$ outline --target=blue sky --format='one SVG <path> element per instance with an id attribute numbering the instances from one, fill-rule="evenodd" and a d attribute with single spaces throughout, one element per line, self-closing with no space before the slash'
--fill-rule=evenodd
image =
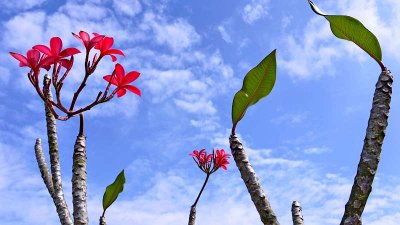
<path id="1" fill-rule="evenodd" d="M 101 213 L 101 200 L 104 189 L 123 168 L 126 172 L 127 182 L 124 192 L 106 214 L 108 224 L 156 224 L 171 225 L 187 223 L 189 210 L 203 182 L 204 175 L 187 155 L 195 149 L 223 148 L 229 151 L 228 140 L 231 123 L 230 109 L 233 96 L 240 87 L 244 75 L 272 50 L 277 49 L 277 82 L 271 94 L 249 110 L 237 129 L 258 175 L 282 224 L 291 224 L 290 207 L 293 200 L 301 201 L 306 224 L 339 224 L 349 194 L 364 139 L 375 83 L 380 72 L 378 65 L 353 44 L 333 38 L 326 20 L 312 13 L 306 1 L 290 0 L 282 1 L 260 0 L 206 0 L 202 1 L 152 0 L 70 0 L 66 1 L 24 0 L 15 2 L 1 0 L 0 5 L 1 46 L 0 64 L 0 225 L 57 225 L 56 212 L 39 174 L 32 148 L 36 138 L 46 139 L 43 105 L 26 78 L 27 68 L 19 68 L 17 61 L 10 57 L 9 51 L 24 53 L 35 44 L 47 44 L 52 36 L 62 37 L 65 46 L 81 48 L 80 43 L 70 34 L 82 30 L 114 36 L 116 47 L 124 51 L 126 56 L 118 60 L 128 70 L 140 70 L 141 76 L 135 83 L 142 91 L 142 98 L 130 93 L 86 113 L 86 124 L 88 163 L 89 212 L 92 225 L 96 224 Z M 398 174 L 399 169 L 400 121 L 399 87 L 395 78 L 390 118 L 378 172 L 372 193 L 363 217 L 365 225 L 396 224 L 399 219 L 400 181 Z M 230 164 L 227 171 L 219 171 L 212 176 L 198 207 L 197 224 L 215 225 L 223 223 L 231 225 L 261 224 L 259 218 L 235 166 Z M 379 38 L 383 52 L 383 61 L 395 76 L 400 73 L 400 29 L 398 25 L 400 4 L 397 0 L 323 0 L 315 2 L 325 12 L 351 15 L 362 21 Z M 66 122 L 58 122 L 61 160 L 66 197 L 71 208 L 71 163 L 73 146 L 78 130 L 78 118 L 73 118 Z M 103 61 L 78 103 L 83 104 L 106 85 L 101 77 L 112 72 L 113 63 Z M 70 99 L 82 75 L 83 56 L 78 56 L 75 63 L 76 69 L 63 89 L 64 98 Z"/>

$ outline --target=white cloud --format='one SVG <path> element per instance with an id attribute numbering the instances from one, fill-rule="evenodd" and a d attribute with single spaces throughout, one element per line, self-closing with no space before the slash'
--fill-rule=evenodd
<path id="1" fill-rule="evenodd" d="M 216 113 L 217 111 L 212 102 L 212 101 L 204 99 L 199 95 L 192 95 L 190 96 L 186 95 L 185 100 L 181 99 L 174 99 L 175 104 L 180 108 L 181 108 L 188 111 L 188 112 L 212 115 Z"/>
<path id="2" fill-rule="evenodd" d="M 139 111 L 141 97 L 134 94 L 127 90 L 127 94 L 120 98 L 119 98 L 115 95 L 113 99 L 109 102 L 103 103 L 93 108 L 87 113 L 85 115 L 92 117 L 100 118 L 101 117 L 111 117 L 115 115 L 115 114 L 119 114 L 127 118 L 133 117 L 136 116 Z"/>
<path id="3" fill-rule="evenodd" d="M 154 33 L 154 37 L 157 43 L 161 45 L 167 44 L 173 51 L 178 52 L 191 47 L 196 43 L 200 42 L 200 35 L 196 32 L 195 28 L 191 25 L 185 20 L 181 18 L 176 19 L 172 22 L 168 22 L 164 17 L 150 13 L 145 13 L 143 24 L 141 25 L 143 30 L 151 29 Z"/>
<path id="4" fill-rule="evenodd" d="M 251 3 L 247 4 L 244 8 L 242 13 L 242 17 L 245 22 L 249 24 L 252 24 L 258 20 L 259 20 L 268 15 L 268 8 L 269 0 L 252 0 Z"/>
<path id="5" fill-rule="evenodd" d="M 113 3 L 114 6 L 116 10 L 114 10 L 118 13 L 124 14 L 131 17 L 134 16 L 142 11 L 142 7 L 139 0 L 114 0 Z"/>
<path id="6" fill-rule="evenodd" d="M 315 17 L 310 20 L 300 38 L 290 34 L 284 39 L 283 44 L 285 47 L 281 58 L 278 58 L 278 64 L 287 71 L 289 76 L 295 79 L 312 79 L 328 74 L 333 74 L 333 70 L 330 68 L 333 58 L 338 57 L 342 55 L 341 47 L 332 35 L 328 23 L 319 17 Z"/>
<path id="7" fill-rule="evenodd" d="M 278 117 L 271 120 L 272 123 L 277 124 L 284 124 L 282 123 L 289 124 L 296 124 L 301 123 L 305 120 L 307 119 L 307 113 L 286 113 Z"/>
<path id="8" fill-rule="evenodd" d="M 223 40 L 228 43 L 232 43 L 232 39 L 230 34 L 228 33 L 223 25 L 219 25 L 217 28 L 220 33 Z"/>
<path id="9" fill-rule="evenodd" d="M 20 50 L 22 49 L 26 50 L 21 54 L 25 54 L 27 50 L 31 49 L 33 45 L 43 42 L 44 24 L 46 17 L 46 13 L 39 11 L 32 12 L 19 14 L 8 21 L 4 25 L 5 29 L 2 37 L 2 41 L 3 45 L 8 47 L 10 51 Z"/>
<path id="10" fill-rule="evenodd" d="M 220 127 L 218 119 L 218 117 L 210 117 L 210 116 L 204 119 L 197 119 L 199 120 L 194 119 L 190 120 L 190 124 L 195 127 L 200 129 L 201 131 L 206 132 L 212 132 L 216 130 Z"/>
<path id="11" fill-rule="evenodd" d="M 326 152 L 330 150 L 329 149 L 325 147 L 312 147 L 304 149 L 304 153 L 307 154 L 321 154 Z"/>
<path id="12" fill-rule="evenodd" d="M 146 70 L 142 72 L 147 75 L 143 77 L 144 81 L 143 82 L 153 96 L 153 102 L 159 102 L 164 100 L 170 97 L 176 93 L 184 89 L 189 81 L 193 79 L 193 75 L 191 71 L 187 70 L 169 70 L 165 71 L 153 70 Z"/>
<path id="13" fill-rule="evenodd" d="M 14 11 L 27 10 L 41 5 L 47 1 L 48 0 L 23 0 L 13 1 L 1 0 L 0 3 L 0 7 L 2 11 Z"/>

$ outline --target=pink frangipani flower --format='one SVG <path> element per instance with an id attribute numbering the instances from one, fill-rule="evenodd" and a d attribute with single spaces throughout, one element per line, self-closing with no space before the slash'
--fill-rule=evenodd
<path id="1" fill-rule="evenodd" d="M 104 37 L 103 39 L 96 44 L 94 48 L 99 50 L 100 51 L 100 55 L 99 58 L 108 55 L 111 57 L 113 62 L 115 62 L 117 59 L 115 55 L 120 55 L 125 56 L 123 52 L 121 50 L 115 49 L 111 49 L 112 46 L 114 42 L 114 39 L 111 37 Z M 100 36 L 96 33 L 94 33 L 95 36 Z"/>
<path id="2" fill-rule="evenodd" d="M 140 73 L 136 71 L 132 71 L 125 75 L 125 71 L 121 64 L 117 63 L 115 67 L 114 73 L 111 75 L 107 75 L 103 77 L 104 79 L 105 80 L 116 86 L 117 86 L 116 91 L 118 97 L 122 97 L 126 94 L 126 90 L 128 90 L 140 96 L 141 96 L 141 91 L 136 87 L 129 84 L 131 83 L 137 79 L 140 75 Z"/>
<path id="3" fill-rule="evenodd" d="M 84 31 L 80 31 L 78 35 L 74 33 L 72 33 L 74 37 L 75 37 L 83 43 L 85 47 L 87 52 L 88 52 L 99 42 L 106 36 L 102 35 L 96 35 L 92 38 L 91 39 L 88 33 Z"/>
<path id="4" fill-rule="evenodd" d="M 213 150 L 213 153 L 209 154 L 208 155 L 204 148 L 203 149 L 199 151 L 195 150 L 190 154 L 189 155 L 193 157 L 194 160 L 201 170 L 207 174 L 210 174 L 221 168 L 225 170 L 228 168 L 225 166 L 229 164 L 228 158 L 232 155 L 226 154 L 224 150 L 223 149 L 219 150 L 216 150 L 216 154 Z"/>
<path id="5" fill-rule="evenodd" d="M 80 52 L 78 49 L 74 48 L 67 48 L 63 50 L 62 49 L 63 43 L 62 45 L 62 40 L 58 37 L 52 37 L 50 40 L 50 47 L 43 45 L 37 45 L 33 46 L 33 49 L 37 50 L 42 53 L 48 56 L 58 57 L 62 58 L 74 55 L 80 53 Z"/>
<path id="6" fill-rule="evenodd" d="M 54 57 L 49 57 L 41 58 L 41 55 L 39 51 L 34 49 L 29 49 L 31 50 L 28 50 L 26 56 L 23 55 L 18 53 L 10 52 L 10 55 L 16 59 L 20 62 L 19 66 L 22 67 L 28 67 L 32 69 L 33 71 L 37 71 L 40 67 L 42 67 L 48 70 L 55 59 Z"/>

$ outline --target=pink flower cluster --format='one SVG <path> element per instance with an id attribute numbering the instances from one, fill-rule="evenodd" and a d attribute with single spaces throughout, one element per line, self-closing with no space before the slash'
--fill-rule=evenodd
<path id="1" fill-rule="evenodd" d="M 115 94 L 119 97 L 125 96 L 127 90 L 140 96 L 141 92 L 138 88 L 130 84 L 140 76 L 140 72 L 134 71 L 126 73 L 122 65 L 117 63 L 111 75 L 106 75 L 102 78 L 109 83 L 104 91 L 100 92 L 93 102 L 77 110 L 74 110 L 75 104 L 90 75 L 93 74 L 97 66 L 104 56 L 110 56 L 113 62 L 117 61 L 116 55 L 124 56 L 124 53 L 118 49 L 113 49 L 114 39 L 94 32 L 92 38 L 86 31 L 80 31 L 79 34 L 71 33 L 85 46 L 85 74 L 80 85 L 74 95 L 69 107 L 65 107 L 62 103 L 60 93 L 65 79 L 68 75 L 74 64 L 74 55 L 82 52 L 76 48 L 69 48 L 63 49 L 63 43 L 60 37 L 51 37 L 49 46 L 43 45 L 36 45 L 26 52 L 26 56 L 15 52 L 10 52 L 11 56 L 18 60 L 20 67 L 26 67 L 30 68 L 28 78 L 41 98 L 46 102 L 57 119 L 64 120 L 90 109 L 95 105 L 111 100 Z M 49 71 L 53 67 L 50 81 L 41 88 L 39 82 L 39 76 L 42 69 Z M 48 99 L 46 93 L 50 92 L 50 85 L 52 82 L 56 96 L 56 100 Z M 66 114 L 66 116 L 59 116 L 54 109 L 54 107 Z M 93 49 L 98 50 L 89 61 L 90 54 Z M 109 91 L 111 85 L 117 86 L 110 94 Z"/>
<path id="2" fill-rule="evenodd" d="M 200 169 L 207 174 L 211 174 L 216 171 L 220 168 L 226 170 L 229 163 L 228 159 L 231 155 L 225 153 L 224 149 L 214 151 L 210 154 L 206 154 L 208 153 L 203 149 L 199 151 L 195 150 L 190 154 Z"/>

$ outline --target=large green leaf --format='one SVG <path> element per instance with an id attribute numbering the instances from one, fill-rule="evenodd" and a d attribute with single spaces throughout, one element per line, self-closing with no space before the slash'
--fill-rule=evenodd
<path id="1" fill-rule="evenodd" d="M 122 170 L 116 178 L 114 182 L 108 186 L 107 187 L 103 196 L 103 207 L 104 211 L 116 200 L 118 196 L 123 190 L 125 182 L 124 170 Z"/>
<path id="2" fill-rule="evenodd" d="M 248 72 L 243 81 L 243 85 L 241 89 L 235 95 L 233 100 L 232 109 L 232 117 L 233 127 L 235 128 L 237 124 L 243 117 L 248 107 L 256 103 L 262 98 L 268 95 L 271 91 L 275 83 L 276 77 L 276 50 L 273 50 L 270 54 L 263 59 L 259 64 Z"/>
<path id="3" fill-rule="evenodd" d="M 336 37 L 353 42 L 367 53 L 380 64 L 382 60 L 382 53 L 380 45 L 375 35 L 366 28 L 361 22 L 354 18 L 349 16 L 341 15 L 329 15 L 325 14 L 310 0 L 308 1 L 313 11 L 317 14 L 325 17 L 329 21 L 331 30 Z"/>

